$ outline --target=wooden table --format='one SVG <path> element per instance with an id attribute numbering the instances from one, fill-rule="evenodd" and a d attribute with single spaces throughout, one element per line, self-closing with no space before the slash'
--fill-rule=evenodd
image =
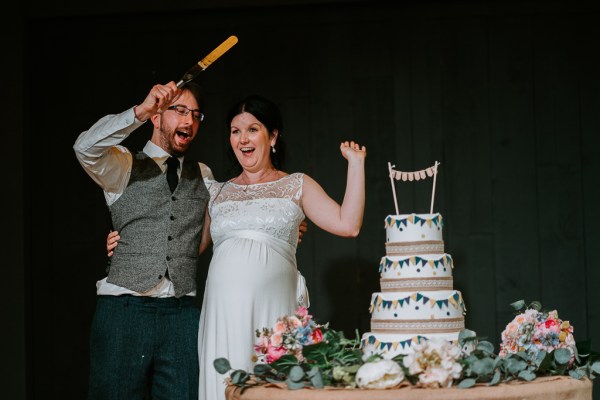
<path id="1" fill-rule="evenodd" d="M 482 385 L 467 389 L 459 389 L 455 387 L 446 389 L 426 389 L 411 387 L 386 390 L 364 389 L 341 389 L 335 388 L 290 390 L 274 386 L 264 386 L 249 388 L 240 395 L 240 388 L 231 385 L 226 388 L 226 400 L 393 400 L 491 400 L 592 400 L 592 382 L 588 379 L 578 380 L 563 376 L 545 377 L 538 378 L 531 382 L 516 381 L 492 387 Z"/>

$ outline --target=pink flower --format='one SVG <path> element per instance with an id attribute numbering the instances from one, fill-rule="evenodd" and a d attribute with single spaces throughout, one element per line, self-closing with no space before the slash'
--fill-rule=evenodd
<path id="1" fill-rule="evenodd" d="M 287 351 L 283 346 L 279 347 L 274 347 L 270 346 L 267 350 L 266 357 L 266 362 L 270 364 L 271 363 L 276 361 L 281 357 L 286 354 Z"/>
<path id="2" fill-rule="evenodd" d="M 273 328 L 274 333 L 282 334 L 282 333 L 286 331 L 287 327 L 284 321 L 279 320 L 279 321 L 276 322 Z"/>
<path id="3" fill-rule="evenodd" d="M 274 333 L 271 337 L 270 344 L 271 342 L 271 346 L 278 347 L 282 346 L 283 342 L 283 335 L 279 333 Z"/>
<path id="4" fill-rule="evenodd" d="M 302 318 L 308 316 L 308 310 L 306 307 L 302 306 L 301 306 L 299 307 L 298 307 L 295 313 L 299 318 Z"/>

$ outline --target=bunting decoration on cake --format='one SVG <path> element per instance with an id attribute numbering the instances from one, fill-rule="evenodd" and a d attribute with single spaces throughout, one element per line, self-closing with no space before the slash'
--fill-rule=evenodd
<path id="1" fill-rule="evenodd" d="M 389 175 L 392 187 L 393 195 L 395 204 L 396 214 L 399 214 L 397 198 L 396 196 L 394 180 L 411 181 L 418 181 L 429 177 L 433 177 L 433 184 L 430 209 L 430 213 L 433 213 L 433 209 L 435 192 L 436 179 L 438 170 L 439 162 L 436 160 L 434 165 L 423 170 L 407 172 L 395 170 L 395 166 L 388 162 Z"/>
<path id="2" fill-rule="evenodd" d="M 393 269 L 413 266 L 416 267 L 423 267 L 428 266 L 433 269 L 437 269 L 441 267 L 452 267 L 452 260 L 450 256 L 446 255 L 436 259 L 429 259 L 418 256 L 406 257 L 408 258 L 397 260 L 392 260 L 386 256 L 382 257 L 379 268 L 380 273 L 388 269 L 395 268 Z"/>
<path id="3" fill-rule="evenodd" d="M 377 350 L 384 351 L 395 350 L 400 346 L 402 349 L 409 348 L 414 344 L 417 344 L 423 341 L 427 340 L 427 338 L 423 336 L 418 335 L 408 339 L 400 341 L 384 342 L 379 340 L 374 336 L 372 335 L 367 338 L 361 339 L 361 348 L 363 348 L 367 345 L 373 345 Z"/>
<path id="4" fill-rule="evenodd" d="M 457 310 L 460 306 L 464 307 L 462 296 L 459 292 L 455 292 L 453 295 L 446 299 L 435 299 L 417 292 L 405 297 L 392 300 L 385 300 L 378 294 L 373 300 L 370 308 L 397 309 L 398 307 L 402 308 L 405 304 L 409 305 L 411 301 L 425 305 L 428 305 L 432 308 L 436 306 L 440 309 L 447 308 L 451 305 Z"/>
<path id="5" fill-rule="evenodd" d="M 415 214 L 411 214 L 404 218 L 396 218 L 393 216 L 387 216 L 384 225 L 384 229 L 395 225 L 397 227 L 405 226 L 406 227 L 408 223 L 415 225 L 419 225 L 421 226 L 426 225 L 431 228 L 433 225 L 443 227 L 443 219 L 440 213 L 431 218 L 424 218 L 419 216 Z"/>

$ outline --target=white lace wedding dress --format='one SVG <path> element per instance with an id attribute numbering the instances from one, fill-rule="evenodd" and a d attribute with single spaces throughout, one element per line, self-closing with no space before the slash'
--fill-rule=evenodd
<path id="1" fill-rule="evenodd" d="M 255 339 L 255 331 L 264 327 L 272 327 L 278 317 L 295 312 L 298 304 L 297 293 L 298 275 L 295 256 L 300 222 L 305 218 L 301 205 L 303 174 L 297 173 L 283 177 L 277 181 L 246 186 L 227 182 L 210 185 L 211 198 L 209 205 L 213 254 L 207 278 L 198 334 L 200 367 L 199 400 L 225 400 L 225 375 L 218 374 L 213 366 L 213 360 L 222 357 L 227 358 L 233 368 L 252 371 Z"/>

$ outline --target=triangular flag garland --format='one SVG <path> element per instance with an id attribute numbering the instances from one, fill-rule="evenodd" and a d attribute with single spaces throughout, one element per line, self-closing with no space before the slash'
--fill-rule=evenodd
<path id="1" fill-rule="evenodd" d="M 376 295 L 370 306 L 371 313 L 375 306 L 378 310 L 382 308 L 385 309 L 395 309 L 404 307 L 405 304 L 410 305 L 411 300 L 416 303 L 420 303 L 424 305 L 429 305 L 432 309 L 436 306 L 440 309 L 449 308 L 450 305 L 457 309 L 462 306 L 464 309 L 464 304 L 461 293 L 457 291 L 446 299 L 435 299 L 424 295 L 418 292 L 406 297 L 390 300 L 384 300 L 380 295 Z"/>
<path id="2" fill-rule="evenodd" d="M 410 348 L 414 344 L 418 344 L 428 339 L 423 336 L 418 335 L 408 339 L 402 341 L 384 342 L 378 340 L 374 335 L 371 335 L 361 340 L 361 348 L 364 348 L 368 345 L 374 345 L 375 348 L 379 350 L 386 350 L 388 351 L 392 349 L 395 350 L 400 346 L 403 349 Z"/>
<path id="3" fill-rule="evenodd" d="M 396 226 L 398 229 L 402 226 L 406 227 L 409 223 L 413 225 L 418 225 L 422 226 L 426 224 L 430 227 L 435 226 L 443 227 L 443 219 L 440 213 L 431 218 L 422 218 L 414 214 L 412 214 L 404 218 L 395 218 L 392 216 L 388 216 L 385 220 L 384 228 Z"/>
<path id="4" fill-rule="evenodd" d="M 432 166 L 427 168 L 419 171 L 413 171 L 409 172 L 401 171 L 390 169 L 390 174 L 393 178 L 397 180 L 408 181 L 418 181 L 422 179 L 426 179 L 428 177 L 433 177 L 437 173 L 436 164 Z"/>
<path id="5" fill-rule="evenodd" d="M 398 260 L 393 260 L 384 255 L 381 260 L 379 266 L 379 273 L 383 272 L 393 268 L 394 269 L 400 268 L 400 269 L 412 267 L 416 267 L 416 268 L 428 266 L 433 269 L 446 268 L 448 267 L 453 268 L 452 258 L 447 254 L 436 260 L 432 260 L 417 256 L 413 256 Z"/>
<path id="6" fill-rule="evenodd" d="M 388 169 L 394 200 L 396 214 L 399 214 L 398 203 L 396 195 L 394 180 L 411 181 L 417 181 L 429 177 L 433 177 L 433 183 L 430 208 L 430 214 L 434 213 L 433 212 L 435 193 L 436 180 L 438 171 L 438 167 L 440 164 L 437 160 L 434 165 L 423 170 L 407 172 L 394 170 L 395 166 L 388 162 Z"/>

